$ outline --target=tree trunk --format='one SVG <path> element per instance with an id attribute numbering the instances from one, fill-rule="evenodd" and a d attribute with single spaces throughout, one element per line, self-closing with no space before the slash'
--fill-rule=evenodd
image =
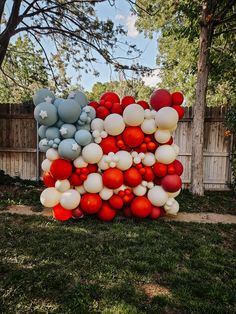
<path id="1" fill-rule="evenodd" d="M 204 123 L 206 103 L 206 97 L 208 82 L 208 78 L 209 68 L 208 64 L 210 51 L 209 50 L 211 45 L 212 29 L 211 25 L 207 21 L 208 15 L 208 11 L 207 4 L 205 3 L 202 10 L 202 17 L 200 25 L 200 34 L 198 66 L 195 103 L 193 109 L 192 141 L 192 157 L 191 180 L 192 185 L 191 187 L 192 193 L 198 195 L 204 195 L 203 174 L 203 156 L 204 134 Z"/>

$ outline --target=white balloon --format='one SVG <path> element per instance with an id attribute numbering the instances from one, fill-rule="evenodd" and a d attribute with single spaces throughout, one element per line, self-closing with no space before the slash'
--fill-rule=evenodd
<path id="1" fill-rule="evenodd" d="M 52 207 L 56 206 L 59 202 L 60 201 L 61 193 L 56 190 L 56 188 L 52 187 L 48 187 L 50 188 L 47 188 L 42 192 L 40 196 L 40 200 L 43 206 L 48 207 Z"/>
<path id="2" fill-rule="evenodd" d="M 162 206 L 166 203 L 168 199 L 168 195 L 164 189 L 162 187 L 158 186 L 154 186 L 153 188 L 149 190 L 147 196 L 149 200 L 153 205 L 158 207 Z"/>
<path id="3" fill-rule="evenodd" d="M 153 153 L 149 152 L 147 153 L 146 153 L 144 158 L 142 159 L 142 163 L 146 166 L 153 166 L 155 164 L 156 160 L 155 155 Z"/>
<path id="4" fill-rule="evenodd" d="M 133 188 L 133 193 L 137 196 L 142 196 L 146 194 L 147 189 L 148 188 L 142 185 L 139 185 Z"/>
<path id="5" fill-rule="evenodd" d="M 118 161 L 116 165 L 118 169 L 122 170 L 123 171 L 127 170 L 132 166 L 133 160 L 133 159 L 130 153 L 126 151 L 121 151 L 123 150 L 119 151 L 118 151 L 115 156 L 118 158 Z"/>
<path id="6" fill-rule="evenodd" d="M 103 188 L 103 183 L 102 176 L 98 173 L 92 173 L 88 175 L 86 180 L 84 182 L 84 187 L 87 192 L 92 193 L 99 193 Z"/>
<path id="7" fill-rule="evenodd" d="M 52 161 L 59 159 L 60 157 L 58 153 L 58 150 L 57 150 L 53 148 L 49 148 L 46 153 L 46 158 Z"/>
<path id="8" fill-rule="evenodd" d="M 103 120 L 99 118 L 96 118 L 92 120 L 91 124 L 91 128 L 93 131 L 97 130 L 101 132 L 104 130 L 104 120 Z"/>
<path id="9" fill-rule="evenodd" d="M 76 185 L 75 190 L 77 190 L 80 195 L 82 195 L 86 193 L 86 190 L 85 190 L 83 185 L 79 185 L 81 186 L 77 186 Z"/>
<path id="10" fill-rule="evenodd" d="M 107 155 L 104 155 L 98 163 L 98 167 L 102 170 L 107 170 L 109 168 L 109 164 L 106 160 Z"/>
<path id="11" fill-rule="evenodd" d="M 132 104 L 128 106 L 127 106 L 124 111 L 123 114 L 123 118 L 126 124 L 130 126 L 137 126 L 141 125 L 144 120 L 144 110 L 140 105 L 136 104 Z"/>
<path id="12" fill-rule="evenodd" d="M 172 200 L 174 200 L 171 206 L 165 205 L 164 204 L 164 208 L 167 213 L 168 214 L 173 215 L 177 215 L 177 214 L 179 210 L 179 203 L 174 199 Z"/>
<path id="13" fill-rule="evenodd" d="M 48 159 L 47 159 L 43 160 L 43 161 L 41 165 L 42 170 L 46 172 L 49 172 L 50 170 L 50 166 L 51 168 L 52 161 Z"/>
<path id="14" fill-rule="evenodd" d="M 156 131 L 157 127 L 156 128 L 155 120 L 153 119 L 145 119 L 141 125 L 141 127 L 142 131 L 146 134 L 152 134 Z"/>
<path id="15" fill-rule="evenodd" d="M 113 194 L 113 190 L 111 189 L 109 189 L 105 187 L 99 192 L 99 194 L 101 198 L 101 199 L 106 200 L 110 199 Z"/>
<path id="16" fill-rule="evenodd" d="M 65 179 L 66 180 L 57 180 L 55 184 L 55 188 L 58 189 L 56 190 L 62 193 L 70 189 L 70 184 L 69 180 Z"/>
<path id="17" fill-rule="evenodd" d="M 171 145 L 174 150 L 176 154 L 176 158 L 178 156 L 180 148 L 179 147 L 179 146 L 173 143 Z"/>
<path id="18" fill-rule="evenodd" d="M 65 209 L 72 210 L 76 208 L 79 204 L 81 199 L 81 197 L 77 190 L 73 189 L 69 189 L 61 195 L 60 203 Z"/>
<path id="19" fill-rule="evenodd" d="M 168 142 L 170 140 L 171 136 L 171 134 L 169 130 L 158 129 L 155 133 L 154 136 L 157 142 L 162 143 L 162 144 Z"/>
<path id="20" fill-rule="evenodd" d="M 74 160 L 73 163 L 76 168 L 80 168 L 87 167 L 88 163 L 86 162 L 85 161 L 82 156 L 80 156 Z"/>
<path id="21" fill-rule="evenodd" d="M 122 185 L 116 189 L 114 191 L 115 194 L 118 194 L 120 190 L 121 191 L 125 191 L 126 188 L 127 190 L 127 186 L 123 184 L 124 185 Z"/>
<path id="22" fill-rule="evenodd" d="M 98 163 L 102 157 L 103 156 L 103 152 L 101 147 L 98 144 L 94 143 L 90 143 L 83 148 L 82 152 L 82 156 L 85 161 L 86 162 L 92 164 Z"/>
<path id="23" fill-rule="evenodd" d="M 104 121 L 104 128 L 105 130 L 109 135 L 116 136 L 120 134 L 124 131 L 125 127 L 125 124 L 122 116 L 118 114 L 114 113 L 107 116 Z"/>
<path id="24" fill-rule="evenodd" d="M 174 192 L 167 192 L 169 196 L 169 197 L 174 198 L 178 196 L 180 194 L 181 190 L 180 188 L 178 191 Z"/>
<path id="25" fill-rule="evenodd" d="M 173 128 L 177 123 L 179 118 L 176 110 L 170 107 L 163 107 L 156 113 L 155 120 L 158 127 L 158 128 L 163 129 L 167 129 L 169 130 Z"/>
<path id="26" fill-rule="evenodd" d="M 176 154 L 172 146 L 170 145 L 162 145 L 158 147 L 155 152 L 155 156 L 157 161 L 164 164 L 169 164 L 173 162 L 176 158 Z"/>

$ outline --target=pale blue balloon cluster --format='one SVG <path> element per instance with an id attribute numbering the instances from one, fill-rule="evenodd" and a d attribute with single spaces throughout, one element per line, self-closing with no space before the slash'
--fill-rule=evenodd
<path id="1" fill-rule="evenodd" d="M 38 134 L 41 139 L 39 143 L 39 147 L 40 151 L 45 152 L 50 148 L 58 149 L 58 152 L 61 157 L 68 160 L 74 160 L 80 155 L 82 147 L 94 141 L 91 132 L 91 123 L 94 118 L 96 118 L 96 112 L 94 108 L 88 105 L 88 101 L 86 95 L 80 91 L 76 91 L 70 94 L 67 99 L 59 98 L 55 98 L 55 95 L 49 90 L 44 88 L 37 91 L 32 98 L 35 105 L 34 116 L 36 120 L 40 125 L 38 129 Z"/>

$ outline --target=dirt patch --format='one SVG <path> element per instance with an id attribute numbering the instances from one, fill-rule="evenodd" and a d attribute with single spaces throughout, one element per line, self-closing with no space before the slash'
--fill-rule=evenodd
<path id="1" fill-rule="evenodd" d="M 160 284 L 149 283 L 142 286 L 141 289 L 143 290 L 147 297 L 151 299 L 157 296 L 164 295 L 170 297 L 172 296 L 171 292 L 166 288 L 162 286 L 158 285 Z"/>
<path id="2" fill-rule="evenodd" d="M 166 220 L 173 221 L 188 222 L 207 223 L 211 223 L 215 224 L 217 223 L 232 224 L 236 224 L 236 215 L 225 214 L 205 213 L 191 213 L 181 212 L 176 216 L 169 216 L 165 218 Z"/>
<path id="3" fill-rule="evenodd" d="M 22 205 L 11 205 L 13 206 L 8 206 L 6 210 L 4 210 L 0 211 L 0 214 L 7 213 L 23 215 L 27 215 L 48 216 L 46 217 L 52 216 L 52 210 L 48 208 L 44 208 L 43 211 L 39 212 L 32 211 L 32 209 L 30 206 Z"/>

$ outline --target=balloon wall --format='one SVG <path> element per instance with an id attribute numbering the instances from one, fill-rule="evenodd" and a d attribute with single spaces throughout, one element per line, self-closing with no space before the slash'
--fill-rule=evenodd
<path id="1" fill-rule="evenodd" d="M 180 192 L 182 183 L 180 177 L 183 171 L 183 166 L 177 159 L 179 149 L 177 145 L 173 143 L 172 133 L 176 130 L 178 121 L 184 114 L 184 110 L 181 105 L 184 99 L 180 92 L 170 93 L 164 89 L 156 90 L 151 96 L 150 105 L 144 101 L 136 101 L 132 96 L 125 96 L 122 100 L 115 92 L 107 92 L 103 94 L 98 102 L 94 101 L 89 103 L 86 97 L 80 90 L 69 95 L 68 99 L 56 98 L 52 92 L 46 89 L 39 89 L 32 98 L 35 105 L 34 116 L 39 124 L 38 134 L 41 139 L 39 143 L 39 150 L 46 153 L 46 159 L 42 162 L 43 180 L 47 188 L 42 193 L 40 199 L 42 204 L 46 207 L 52 207 L 55 220 L 67 220 L 71 218 L 81 218 L 85 215 L 97 215 L 102 221 L 111 221 L 118 215 L 122 214 L 127 217 L 149 218 L 154 219 L 167 214 L 176 215 L 179 210 L 179 205 L 175 198 Z"/>

